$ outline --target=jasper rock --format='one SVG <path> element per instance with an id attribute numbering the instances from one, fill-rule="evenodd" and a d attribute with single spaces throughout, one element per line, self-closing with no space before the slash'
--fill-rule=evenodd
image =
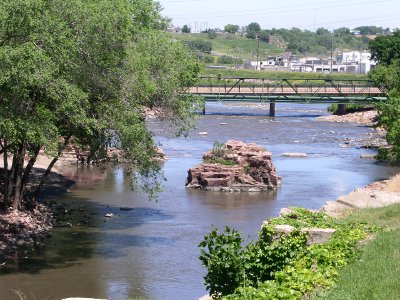
<path id="1" fill-rule="evenodd" d="M 222 191 L 222 189 L 232 191 L 265 191 L 268 189 L 276 189 L 281 179 L 276 173 L 276 169 L 272 162 L 272 154 L 261 147 L 253 143 L 247 144 L 243 142 L 231 140 L 225 143 L 223 147 L 217 149 L 217 151 L 211 150 L 203 154 L 203 159 L 210 161 L 226 161 L 228 164 L 214 163 L 204 163 L 196 166 L 188 170 L 188 174 L 186 184 L 187 188 L 197 188 L 212 191 Z"/>
<path id="2" fill-rule="evenodd" d="M 331 228 L 303 228 L 302 227 L 301 232 L 305 232 L 307 235 L 307 246 L 319 243 L 324 243 L 328 242 L 336 230 Z M 287 235 L 296 230 L 296 228 L 290 225 L 275 225 L 274 228 L 275 233 L 273 236 L 273 240 L 276 241 L 283 235 Z"/>
<path id="3" fill-rule="evenodd" d="M 295 211 L 289 208 L 283 208 L 280 210 L 279 217 L 289 216 L 292 217 L 292 215 L 295 220 L 297 218 L 296 213 Z"/>
<path id="4" fill-rule="evenodd" d="M 307 245 L 310 245 L 320 243 L 324 243 L 328 242 L 336 230 L 331 228 L 305 228 L 301 229 L 302 232 L 306 232 L 308 235 L 307 241 Z"/>

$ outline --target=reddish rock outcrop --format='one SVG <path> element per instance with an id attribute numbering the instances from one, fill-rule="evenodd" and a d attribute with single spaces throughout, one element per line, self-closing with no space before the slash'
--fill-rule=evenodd
<path id="1" fill-rule="evenodd" d="M 276 189 L 281 179 L 276 173 L 276 169 L 272 162 L 272 154 L 261 147 L 253 143 L 246 144 L 245 142 L 231 140 L 222 145 L 207 152 L 203 156 L 204 163 L 196 166 L 188 170 L 188 174 L 186 186 L 190 188 L 194 188 L 217 191 L 245 191 L 252 192 L 265 191 L 269 189 Z M 219 163 L 220 161 L 226 163 Z"/>

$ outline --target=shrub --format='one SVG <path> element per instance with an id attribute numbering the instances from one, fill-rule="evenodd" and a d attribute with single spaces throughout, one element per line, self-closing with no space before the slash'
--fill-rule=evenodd
<path id="1" fill-rule="evenodd" d="M 229 151 L 225 146 L 224 144 L 217 141 L 215 141 L 213 145 L 213 149 L 211 150 L 212 156 L 211 158 L 204 159 L 204 163 L 219 163 L 225 165 L 237 165 L 237 162 L 230 160 L 225 159 L 225 155 L 230 152 Z"/>

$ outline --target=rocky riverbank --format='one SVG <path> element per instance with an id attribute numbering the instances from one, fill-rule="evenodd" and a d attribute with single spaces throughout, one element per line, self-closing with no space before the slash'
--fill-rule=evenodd
<path id="1" fill-rule="evenodd" d="M 377 149 L 388 146 L 385 137 L 386 131 L 380 127 L 375 127 L 376 126 L 378 122 L 378 112 L 375 110 L 365 110 L 352 113 L 348 113 L 344 115 L 335 115 L 321 116 L 316 118 L 316 120 L 321 121 L 341 123 L 345 122 L 359 124 L 357 125 L 363 126 L 374 127 L 376 129 L 372 132 L 362 140 L 356 141 L 349 139 L 342 140 L 341 147 L 347 147 L 353 144 L 358 147 L 370 149 Z"/>
<path id="2" fill-rule="evenodd" d="M 12 209 L 0 212 L 0 266 L 3 264 L 7 257 L 11 255 L 20 248 L 24 247 L 40 245 L 46 237 L 50 236 L 49 231 L 53 226 L 55 220 L 54 215 L 54 210 L 56 206 L 50 207 L 44 204 L 39 204 L 33 209 L 18 211 Z M 53 168 L 54 172 L 50 173 L 47 182 L 44 184 L 41 196 L 42 198 L 53 195 L 59 195 L 65 193 L 75 182 L 61 175 L 60 166 Z M 47 166 L 50 160 L 44 156 L 40 156 L 33 170 L 28 186 L 28 193 L 31 192 L 29 187 L 37 185 Z"/>
<path id="3" fill-rule="evenodd" d="M 335 122 L 339 123 L 346 122 L 354 123 L 367 126 L 373 126 L 377 124 L 378 118 L 378 114 L 376 110 L 369 110 L 365 111 L 361 111 L 352 113 L 350 113 L 343 115 L 333 115 L 317 117 L 316 119 L 320 121 L 326 121 Z"/>
<path id="4" fill-rule="evenodd" d="M 45 238 L 49 236 L 48 232 L 52 227 L 52 222 L 53 218 L 51 210 L 47 207 L 39 203 L 36 208 L 32 210 L 23 211 L 9 210 L 0 214 L 0 262 L 1 266 L 5 264 L 6 257 L 13 254 L 19 247 L 36 246 L 41 244 Z"/>

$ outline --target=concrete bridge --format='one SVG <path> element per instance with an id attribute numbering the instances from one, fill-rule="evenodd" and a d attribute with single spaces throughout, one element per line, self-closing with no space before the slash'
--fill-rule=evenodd
<path id="1" fill-rule="evenodd" d="M 187 93 L 202 96 L 206 102 L 215 101 L 244 102 L 270 103 L 270 116 L 275 116 L 276 103 L 303 103 L 307 104 L 316 103 L 334 103 L 338 104 L 339 110 L 339 114 L 344 114 L 346 110 L 346 104 L 352 103 L 361 104 L 371 104 L 376 102 L 385 101 L 387 98 L 385 91 L 381 88 L 376 86 L 374 81 L 366 79 L 338 79 L 326 78 L 304 79 L 279 79 L 257 78 L 229 77 L 201 77 L 201 82 L 198 86 L 188 88 Z M 205 107 L 202 112 L 205 113 Z"/>

